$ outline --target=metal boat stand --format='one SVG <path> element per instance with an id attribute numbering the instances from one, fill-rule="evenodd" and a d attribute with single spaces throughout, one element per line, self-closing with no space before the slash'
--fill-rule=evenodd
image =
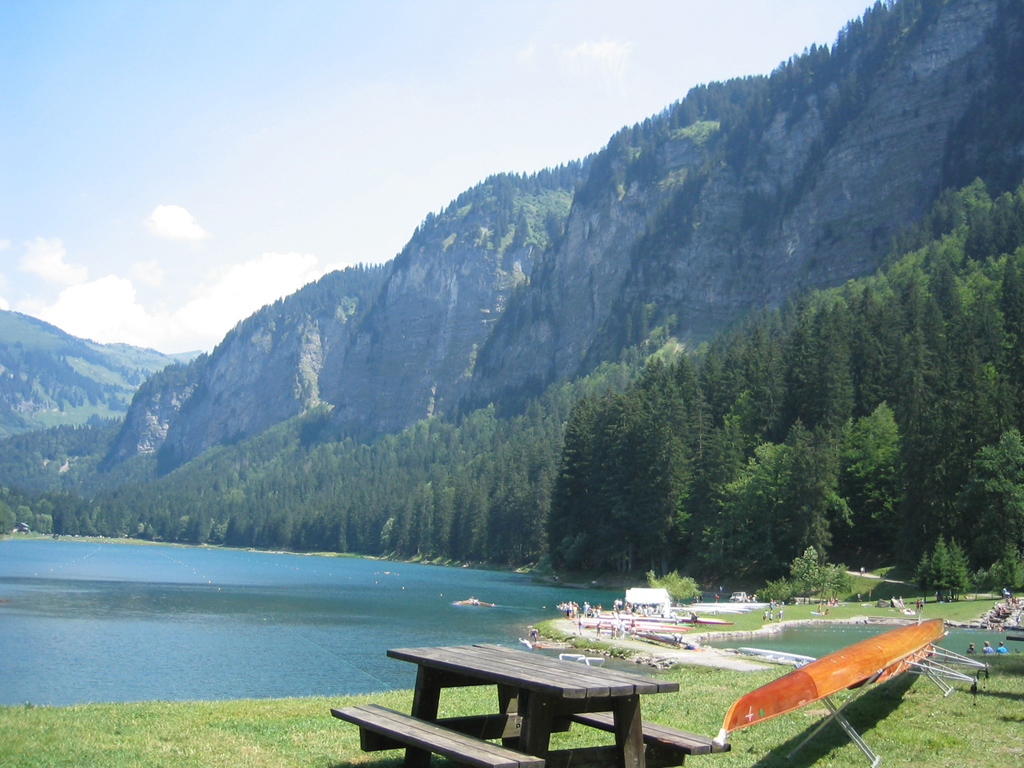
<path id="1" fill-rule="evenodd" d="M 876 768 L 882 759 L 875 754 L 859 734 L 842 714 L 841 710 L 860 696 L 853 696 L 838 707 L 833 703 L 829 695 L 820 699 L 829 710 L 831 714 L 827 717 L 796 747 L 786 756 L 789 760 L 815 736 L 831 721 L 836 721 L 857 747 L 863 752 L 870 762 L 872 768 Z"/>
<path id="2" fill-rule="evenodd" d="M 924 675 L 941 689 L 945 698 L 955 690 L 948 680 L 975 683 L 975 677 L 955 669 L 950 665 L 957 665 L 979 670 L 988 668 L 988 664 L 933 645 L 917 659 L 907 659 L 908 671 L 914 674 Z M 858 698 L 859 694 L 848 698 L 841 706 L 837 707 L 829 696 L 821 699 L 831 713 L 796 747 L 786 756 L 789 760 L 832 720 L 836 722 L 869 760 L 872 768 L 877 768 L 882 758 L 875 754 L 859 734 L 842 714 L 842 709 Z M 862 684 L 865 689 L 879 677 L 880 672 Z"/>
<path id="3" fill-rule="evenodd" d="M 944 697 L 948 697 L 955 689 L 946 681 L 950 680 L 971 683 L 975 683 L 975 677 L 955 669 L 951 665 L 957 665 L 979 670 L 988 668 L 988 664 L 936 646 L 930 646 L 928 655 L 922 659 L 908 662 L 910 666 L 910 673 L 924 675 L 943 691 Z"/>

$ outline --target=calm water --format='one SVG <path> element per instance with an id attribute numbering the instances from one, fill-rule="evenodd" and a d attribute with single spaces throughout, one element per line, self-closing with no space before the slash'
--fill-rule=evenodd
<path id="1" fill-rule="evenodd" d="M 836 625 L 798 626 L 769 635 L 708 642 L 709 646 L 723 648 L 751 647 L 819 657 L 870 636 L 892 628 L 891 626 L 875 625 Z M 1001 641 L 1005 641 L 1005 634 L 986 630 L 972 630 L 951 628 L 938 645 L 951 651 L 962 654 L 966 652 L 969 643 L 974 642 L 979 653 L 986 639 L 995 647 Z M 1024 649 L 1015 647 L 1024 644 L 1007 642 L 1011 652 Z"/>
<path id="2" fill-rule="evenodd" d="M 560 589 L 536 584 L 517 574 L 345 558 L 110 543 L 11 539 L 0 541 L 0 647 L 0 704 L 67 704 L 92 701 L 215 699 L 360 693 L 413 686 L 415 667 L 384 656 L 390 647 L 488 642 L 516 646 L 532 622 L 559 615 L 555 606 L 563 599 L 610 603 L 619 593 Z M 498 604 L 495 608 L 454 606 L 452 602 L 472 596 Z"/>

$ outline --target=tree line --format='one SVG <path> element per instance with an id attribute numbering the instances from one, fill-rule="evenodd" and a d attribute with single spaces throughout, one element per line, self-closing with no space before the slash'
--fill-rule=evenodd
<path id="1" fill-rule="evenodd" d="M 992 199 L 980 181 L 958 193 L 945 194 L 922 224 L 906 236 L 880 273 L 839 288 L 795 299 L 787 307 L 759 315 L 694 356 L 669 364 L 652 361 L 635 384 L 623 391 L 581 400 L 570 417 L 550 518 L 552 557 L 566 568 L 661 568 L 681 563 L 697 574 L 778 577 L 809 547 L 837 562 L 901 562 L 911 567 L 942 538 L 963 550 L 971 568 L 987 569 L 1005 557 L 1019 560 L 1024 534 L 1024 189 Z"/>

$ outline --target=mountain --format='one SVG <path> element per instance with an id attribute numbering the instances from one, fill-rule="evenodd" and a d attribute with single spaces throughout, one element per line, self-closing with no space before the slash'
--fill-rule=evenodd
<path id="1" fill-rule="evenodd" d="M 196 353 L 169 355 L 124 344 L 101 344 L 77 338 L 45 322 L 16 312 L 0 311 L 0 436 L 5 437 L 37 429 L 61 425 L 80 425 L 98 419 L 122 418 L 138 388 L 149 375 L 174 363 L 185 364 L 195 357 Z"/>
<path id="2" fill-rule="evenodd" d="M 135 455 L 160 451 L 162 468 L 174 467 L 212 446 L 246 437 L 318 405 L 331 405 L 336 430 L 364 435 L 396 431 L 421 418 L 454 410 L 471 376 L 475 356 L 515 289 L 529 282 L 536 258 L 546 250 L 568 213 L 573 188 L 583 165 L 575 163 L 527 177 L 495 175 L 462 195 L 438 215 L 429 214 L 400 254 L 386 266 L 353 268 L 331 274 L 252 316 L 234 328 L 208 357 L 200 357 L 185 371 L 153 379 L 139 392 L 106 466 Z"/>
<path id="3" fill-rule="evenodd" d="M 814 47 L 782 64 L 772 75 L 701 86 L 662 113 L 615 134 L 604 149 L 582 162 L 528 176 L 500 174 L 469 190 L 438 215 L 429 215 L 400 254 L 380 271 L 378 290 L 304 288 L 301 312 L 294 297 L 238 326 L 208 358 L 197 359 L 183 375 L 155 382 L 135 399 L 110 462 L 160 450 L 168 470 L 216 445 L 230 443 L 314 407 L 328 407 L 331 430 L 363 438 L 398 431 L 424 418 L 461 415 L 492 402 L 506 412 L 556 382 L 585 373 L 656 334 L 670 334 L 691 349 L 757 308 L 777 306 L 797 292 L 837 285 L 872 272 L 896 235 L 921 218 L 944 189 L 981 177 L 995 194 L 1010 188 L 1024 175 L 1024 116 L 1017 93 L 1024 69 L 1024 9 L 1018 0 L 906 0 L 875 5 L 843 29 L 832 47 Z"/>
<path id="4" fill-rule="evenodd" d="M 214 444 L 248 436 L 321 404 L 320 382 L 323 365 L 347 345 L 379 289 L 388 268 L 360 266 L 329 274 L 292 295 L 267 306 L 237 325 L 209 355 L 201 355 L 188 365 L 169 368 L 152 377 L 140 388 L 125 418 L 125 422 L 104 464 L 108 467 L 134 455 L 160 452 L 161 465 L 166 471 Z"/>
<path id="5" fill-rule="evenodd" d="M 592 171 L 575 197 L 563 244 L 539 269 L 527 297 L 509 309 L 479 356 L 473 395 L 475 404 L 498 398 L 512 387 L 524 388 L 585 372 L 663 323 L 692 347 L 757 307 L 777 306 L 795 292 L 836 285 L 872 271 L 895 235 L 922 216 L 943 188 L 963 185 L 997 165 L 1009 189 L 1021 178 L 1024 119 L 985 135 L 986 147 L 971 127 L 981 114 L 998 112 L 1021 75 L 1021 5 L 988 0 L 950 2 L 877 4 L 843 31 L 833 48 L 814 48 L 782 65 L 771 77 L 699 88 L 661 115 L 617 134 L 592 164 Z"/>

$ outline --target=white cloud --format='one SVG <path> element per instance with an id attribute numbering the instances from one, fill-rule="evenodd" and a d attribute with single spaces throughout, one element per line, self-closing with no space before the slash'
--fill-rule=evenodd
<path id="1" fill-rule="evenodd" d="M 162 284 L 165 276 L 164 271 L 156 260 L 152 260 L 145 262 L 138 262 L 132 265 L 130 269 L 130 274 L 133 279 L 146 285 L 155 287 Z"/>
<path id="2" fill-rule="evenodd" d="M 20 263 L 20 270 L 35 273 L 46 280 L 66 285 L 75 285 L 83 282 L 87 279 L 88 273 L 86 267 L 69 264 L 65 261 L 66 251 L 61 238 L 49 238 L 38 237 L 25 244 L 25 252 Z"/>
<path id="3" fill-rule="evenodd" d="M 189 211 L 179 205 L 158 205 L 144 222 L 151 232 L 158 236 L 173 239 L 200 240 L 210 236 Z"/>
<path id="4" fill-rule="evenodd" d="M 292 293 L 305 284 L 322 276 L 325 272 L 318 267 L 318 258 L 310 254 L 290 254 L 268 253 L 257 259 L 222 270 L 212 275 L 210 280 L 199 288 L 195 297 L 173 315 L 175 320 L 185 334 L 212 336 L 215 344 L 239 321 L 250 315 L 262 306 Z"/>
<path id="5" fill-rule="evenodd" d="M 259 258 L 212 273 L 185 305 L 173 311 L 152 313 L 140 303 L 134 284 L 130 279 L 112 275 L 64 289 L 54 304 L 32 313 L 74 335 L 103 343 L 119 342 L 171 352 L 212 349 L 235 324 L 266 304 L 288 295 L 326 273 L 314 255 L 268 253 Z M 142 266 L 156 266 L 152 262 Z"/>
<path id="6" fill-rule="evenodd" d="M 610 83 L 619 84 L 623 82 L 632 44 L 612 41 L 603 42 L 585 42 L 563 53 L 562 60 L 563 70 L 572 76 L 583 77 L 597 73 Z"/>
<path id="7" fill-rule="evenodd" d="M 4 298 L 0 296 L 0 310 L 9 311 L 10 309 L 10 305 L 8 301 Z"/>
<path id="8" fill-rule="evenodd" d="M 0 250 L 5 250 L 9 248 L 12 242 L 8 239 L 0 239 Z"/>
<path id="9" fill-rule="evenodd" d="M 56 303 L 35 313 L 40 318 L 76 336 L 103 343 L 123 342 L 140 346 L 152 346 L 146 340 L 159 333 L 159 319 L 152 316 L 136 301 L 136 291 L 130 280 L 110 275 L 97 280 L 69 287 L 61 291 Z"/>

